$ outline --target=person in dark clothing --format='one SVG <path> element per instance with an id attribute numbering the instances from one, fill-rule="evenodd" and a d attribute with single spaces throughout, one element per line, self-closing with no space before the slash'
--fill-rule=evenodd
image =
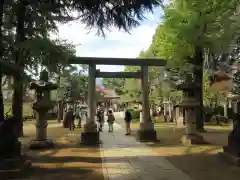
<path id="1" fill-rule="evenodd" d="M 108 117 L 107 121 L 109 126 L 109 132 L 113 132 L 113 126 L 115 119 L 114 114 L 113 116 L 113 111 L 111 110 L 109 110 L 107 115 Z"/>
<path id="2" fill-rule="evenodd" d="M 103 108 L 99 108 L 97 112 L 97 116 L 99 124 L 99 132 L 102 132 L 103 131 L 104 119 L 104 109 Z"/>
<path id="3" fill-rule="evenodd" d="M 81 128 L 81 119 L 82 121 L 81 113 L 81 109 L 80 104 L 77 104 L 76 108 L 75 109 L 75 118 L 77 119 L 78 123 L 77 127 Z"/>
<path id="4" fill-rule="evenodd" d="M 131 127 L 130 127 L 132 119 L 132 116 L 129 110 L 127 109 L 125 112 L 125 118 L 124 118 L 126 126 L 126 134 L 124 135 L 130 135 L 131 133 Z"/>
<path id="5" fill-rule="evenodd" d="M 69 128 L 70 130 L 74 130 L 75 128 L 74 119 L 75 119 L 74 115 L 73 110 L 69 109 L 66 113 L 66 118 L 69 124 Z"/>

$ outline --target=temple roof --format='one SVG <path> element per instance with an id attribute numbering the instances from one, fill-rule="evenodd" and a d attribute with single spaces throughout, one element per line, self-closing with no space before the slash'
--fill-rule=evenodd
<path id="1" fill-rule="evenodd" d="M 115 99 L 120 98 L 120 96 L 116 94 L 117 93 L 113 90 L 108 89 L 104 89 L 104 98 L 114 98 Z"/>

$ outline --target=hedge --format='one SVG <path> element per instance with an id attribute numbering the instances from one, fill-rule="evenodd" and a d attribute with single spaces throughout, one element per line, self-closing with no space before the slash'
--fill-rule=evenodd
<path id="1" fill-rule="evenodd" d="M 140 111 L 139 110 L 131 109 L 133 108 L 129 109 L 132 117 L 132 119 L 139 119 L 140 117 Z"/>

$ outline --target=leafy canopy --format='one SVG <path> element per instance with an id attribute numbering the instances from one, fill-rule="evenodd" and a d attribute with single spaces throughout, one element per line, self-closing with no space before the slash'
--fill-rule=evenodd
<path id="1" fill-rule="evenodd" d="M 203 49 L 210 49 L 215 52 L 226 51 L 236 35 L 236 30 L 239 30 L 235 16 L 236 16 L 236 9 L 239 2 L 236 0 L 217 0 L 172 0 L 164 9 L 163 23 L 159 25 L 153 38 L 153 47 L 157 55 L 166 59 L 168 59 L 170 64 L 174 62 L 177 66 L 181 66 L 187 60 L 194 55 L 194 47 L 197 46 Z"/>

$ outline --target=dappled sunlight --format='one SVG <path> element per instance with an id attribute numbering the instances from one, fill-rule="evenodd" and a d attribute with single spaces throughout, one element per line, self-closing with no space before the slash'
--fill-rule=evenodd
<path id="1" fill-rule="evenodd" d="M 232 126 L 228 125 L 224 126 L 216 125 L 205 125 L 205 128 L 208 130 L 214 130 L 214 131 L 218 130 L 222 131 L 226 131 L 230 132 L 232 130 Z"/>
<path id="2" fill-rule="evenodd" d="M 163 146 L 165 147 L 154 147 L 153 149 L 155 153 L 156 151 L 159 155 L 169 157 L 167 156 L 182 155 L 199 154 L 215 154 L 222 151 L 222 147 L 212 146 L 194 146 L 190 147 L 182 146 L 169 147 Z M 206 151 L 208 151 L 208 153 L 203 153 Z"/>
<path id="3" fill-rule="evenodd" d="M 77 144 L 75 148 L 63 148 L 57 149 L 47 150 L 43 152 L 39 152 L 38 156 L 33 158 L 33 168 L 36 169 L 35 175 L 43 171 L 49 172 L 47 178 L 50 179 L 50 177 L 55 177 L 56 172 L 61 175 L 68 179 L 76 179 L 80 178 L 101 180 L 103 179 L 102 172 L 102 163 L 99 146 L 95 148 L 77 147 Z M 70 177 L 72 178 L 67 178 Z"/>
<path id="4" fill-rule="evenodd" d="M 133 148 L 135 147 L 130 147 L 128 148 L 113 148 L 104 150 L 104 156 L 108 158 L 113 157 L 130 157 L 134 155 L 139 156 L 144 156 L 146 155 L 150 156 L 154 156 L 154 154 L 150 155 L 152 154 L 149 155 L 149 149 L 148 149 L 144 147 L 139 147 Z M 123 152 L 124 152 L 124 154 L 120 153 Z"/>
<path id="5" fill-rule="evenodd" d="M 185 128 L 176 128 L 174 123 L 169 123 L 159 122 L 155 124 L 155 128 L 157 132 L 158 138 L 161 141 L 157 143 L 144 143 L 149 146 L 150 146 L 157 155 L 155 156 L 162 156 L 164 157 L 177 168 L 188 174 L 195 180 L 204 180 L 202 179 L 211 180 L 209 179 L 224 180 L 229 179 L 234 180 L 238 180 L 240 176 L 240 172 L 238 167 L 233 166 L 223 161 L 216 155 L 220 152 L 223 152 L 223 146 L 227 144 L 228 140 L 228 135 L 232 128 L 228 125 L 223 126 L 213 125 L 205 125 L 206 132 L 201 133 L 205 141 L 209 143 L 206 145 L 201 145 L 183 146 L 180 142 L 180 138 L 185 132 Z M 137 125 L 133 125 L 133 135 L 136 135 L 136 130 Z"/>
<path id="6" fill-rule="evenodd" d="M 58 168 L 62 166 L 62 163 L 33 163 L 33 165 L 32 163 L 33 167 L 38 167 L 52 169 Z"/>
<path id="7" fill-rule="evenodd" d="M 38 180 L 43 179 L 50 180 L 59 178 L 63 179 L 72 180 L 77 180 L 81 179 L 90 180 L 94 179 L 99 180 L 103 180 L 102 165 L 102 161 L 100 151 L 100 147 L 98 146 L 91 147 L 82 145 L 79 144 L 79 139 L 82 129 L 77 129 L 73 132 L 75 136 L 69 135 L 69 129 L 63 129 L 59 130 L 59 127 L 49 129 L 49 136 L 54 138 L 55 145 L 53 149 L 43 150 L 30 151 L 24 147 L 25 151 L 28 151 L 29 157 L 30 155 L 33 167 L 32 169 L 33 171 L 32 176 L 25 180 Z M 34 137 L 30 138 L 23 138 L 24 144 Z M 35 132 L 31 132 L 30 134 L 35 134 Z"/>

